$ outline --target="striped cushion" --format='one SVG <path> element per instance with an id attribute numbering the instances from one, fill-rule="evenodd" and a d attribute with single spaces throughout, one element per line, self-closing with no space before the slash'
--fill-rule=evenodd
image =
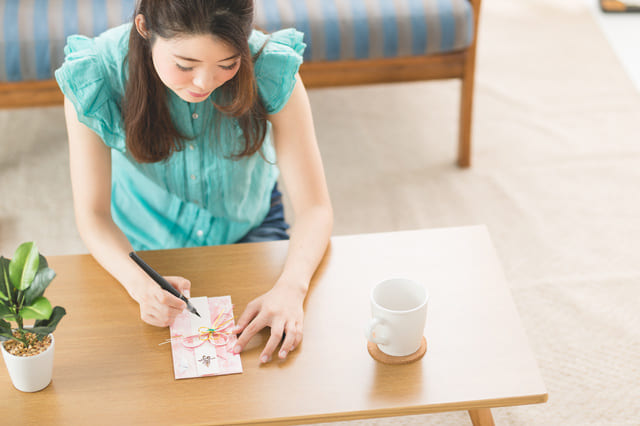
<path id="1" fill-rule="evenodd" d="M 66 37 L 73 34 L 81 34 L 94 37 L 109 28 L 130 20 L 133 13 L 135 0 L 0 0 L 0 81 L 44 80 L 53 78 L 53 72 L 62 64 L 64 57 L 63 49 L 66 42 Z"/>
<path id="2" fill-rule="evenodd" d="M 310 61 L 373 58 L 419 55 L 462 49 L 470 44 L 473 34 L 473 15 L 468 0 L 256 0 L 256 26 L 267 31 L 274 31 L 281 28 L 294 27 L 304 32 L 307 45 L 305 60 Z M 109 28 L 130 20 L 134 9 L 135 0 L 0 0 L 0 82 L 50 79 L 64 60 L 63 50 L 67 36 L 75 33 L 94 37 Z"/>
<path id="3" fill-rule="evenodd" d="M 304 56 L 306 61 L 333 61 L 345 59 L 364 59 L 422 55 L 460 50 L 470 45 L 473 37 L 473 10 L 468 0 L 256 0 L 256 26 L 270 32 L 280 28 L 294 27 L 305 34 L 304 40 L 308 46 Z"/>

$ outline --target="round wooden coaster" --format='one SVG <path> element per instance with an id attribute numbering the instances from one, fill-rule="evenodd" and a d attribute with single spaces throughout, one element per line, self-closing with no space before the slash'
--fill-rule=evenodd
<path id="1" fill-rule="evenodd" d="M 393 356 L 386 354 L 380 350 L 376 344 L 368 341 L 367 346 L 368 351 L 372 358 L 382 363 L 396 365 L 407 364 L 418 360 L 422 358 L 426 352 L 427 348 L 427 343 L 424 335 L 422 338 L 421 344 L 417 351 L 412 354 L 405 356 Z"/>

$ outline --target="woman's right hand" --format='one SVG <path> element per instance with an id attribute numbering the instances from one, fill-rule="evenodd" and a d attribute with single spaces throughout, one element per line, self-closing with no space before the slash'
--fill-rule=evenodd
<path id="1" fill-rule="evenodd" d="M 132 296 L 140 304 L 141 319 L 148 324 L 160 327 L 166 327 L 172 325 L 175 319 L 186 307 L 186 303 L 163 289 L 151 279 L 144 282 Z M 188 298 L 191 284 L 190 281 L 182 277 L 172 276 L 168 276 L 164 277 L 171 285 Z"/>

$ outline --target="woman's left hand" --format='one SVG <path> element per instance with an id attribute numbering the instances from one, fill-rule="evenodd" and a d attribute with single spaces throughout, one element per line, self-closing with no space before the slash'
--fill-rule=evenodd
<path id="1" fill-rule="evenodd" d="M 238 321 L 234 333 L 241 333 L 234 349 L 234 353 L 240 353 L 245 346 L 254 335 L 267 326 L 271 328 L 271 335 L 260 356 L 260 362 L 265 363 L 271 360 L 272 354 L 282 340 L 283 334 L 285 337 L 278 355 L 280 359 L 284 358 L 301 343 L 303 332 L 303 303 L 307 292 L 301 286 L 279 281 L 271 290 L 250 302 Z"/>

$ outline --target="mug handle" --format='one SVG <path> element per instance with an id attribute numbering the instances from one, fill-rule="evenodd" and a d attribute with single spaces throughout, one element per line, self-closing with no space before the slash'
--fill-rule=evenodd
<path id="1" fill-rule="evenodd" d="M 370 320 L 368 325 L 365 329 L 365 335 L 367 339 L 373 343 L 385 345 L 388 344 L 388 338 L 385 336 L 377 336 L 375 332 L 375 328 L 380 325 L 385 325 L 385 321 L 379 318 L 375 317 Z"/>

